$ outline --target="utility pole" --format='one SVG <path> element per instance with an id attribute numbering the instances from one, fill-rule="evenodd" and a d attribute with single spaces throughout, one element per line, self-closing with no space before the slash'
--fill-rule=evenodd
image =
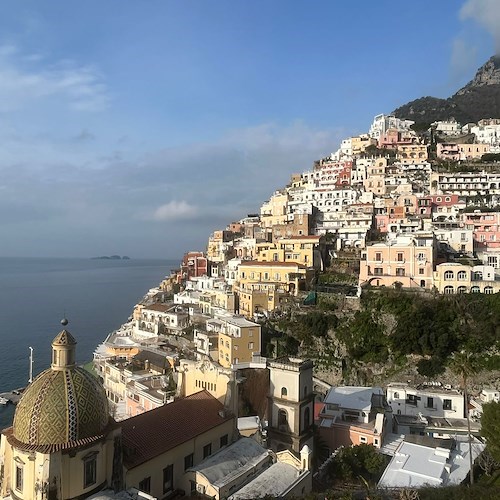
<path id="1" fill-rule="evenodd" d="M 29 379 L 28 383 L 31 384 L 33 380 L 33 349 L 30 345 L 29 350 L 30 348 L 29 369 Z"/>

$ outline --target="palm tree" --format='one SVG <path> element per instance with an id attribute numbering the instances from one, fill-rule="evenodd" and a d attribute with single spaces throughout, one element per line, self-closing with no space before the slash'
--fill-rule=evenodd
<path id="1" fill-rule="evenodd" d="M 470 426 L 469 403 L 467 385 L 468 380 L 478 373 L 479 367 L 477 357 L 467 351 L 462 351 L 460 352 L 455 352 L 452 357 L 450 368 L 453 373 L 461 377 L 461 384 L 464 392 L 465 404 L 465 414 L 467 421 L 468 437 L 470 466 L 470 484 L 474 484 L 473 467 L 472 444 L 472 438 Z"/>

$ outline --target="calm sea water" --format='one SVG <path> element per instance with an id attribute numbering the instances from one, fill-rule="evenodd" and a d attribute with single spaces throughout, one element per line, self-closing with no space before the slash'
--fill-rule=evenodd
<path id="1" fill-rule="evenodd" d="M 77 340 L 76 354 L 78 364 L 90 361 L 95 348 L 107 335 L 125 322 L 132 313 L 133 307 L 149 289 L 157 285 L 181 261 L 163 260 L 121 260 L 0 258 L 0 393 L 9 390 L 26 385 L 29 377 L 29 346 L 34 348 L 34 376 L 50 366 L 51 341 L 63 327 L 59 321 L 65 316 L 69 321 L 67 328 Z M 9 404 L 6 408 L 0 405 L 0 429 L 11 423 L 14 406 Z"/>

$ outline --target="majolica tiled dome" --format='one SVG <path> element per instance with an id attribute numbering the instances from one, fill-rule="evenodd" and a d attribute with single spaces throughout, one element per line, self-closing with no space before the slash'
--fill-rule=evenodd
<path id="1" fill-rule="evenodd" d="M 76 367 L 74 363 L 74 349 L 76 342 L 68 331 L 64 330 L 53 340 L 53 360 L 51 368 L 43 372 L 28 386 L 16 408 L 13 425 L 13 436 L 22 443 L 34 446 L 61 445 L 100 435 L 109 423 L 108 402 L 104 391 L 98 380 L 82 368 Z"/>

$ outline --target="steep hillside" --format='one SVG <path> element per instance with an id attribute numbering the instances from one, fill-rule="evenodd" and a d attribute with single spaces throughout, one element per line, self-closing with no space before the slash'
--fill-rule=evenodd
<path id="1" fill-rule="evenodd" d="M 434 121 L 454 118 L 461 123 L 476 122 L 483 118 L 500 118 L 500 56 L 493 56 L 478 70 L 474 78 L 470 82 L 451 97 L 446 99 L 442 99 L 428 96 L 414 100 L 396 109 L 393 113 L 397 117 L 410 119 L 418 123 L 430 123 Z"/>

